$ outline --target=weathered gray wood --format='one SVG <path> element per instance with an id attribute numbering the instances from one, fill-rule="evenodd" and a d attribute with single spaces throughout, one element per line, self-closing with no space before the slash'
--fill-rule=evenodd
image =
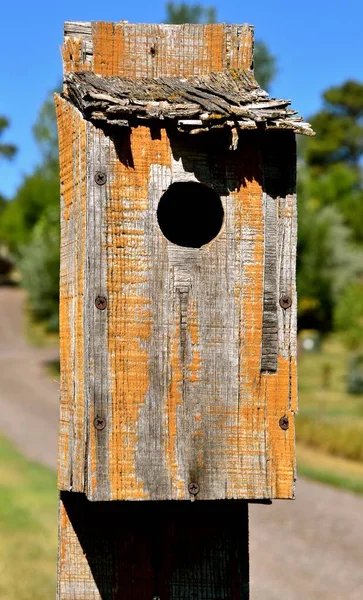
<path id="1" fill-rule="evenodd" d="M 268 371 L 275 372 L 277 368 L 278 342 L 278 332 L 277 309 L 278 298 L 277 291 L 277 220 L 278 216 L 277 209 L 277 201 L 264 193 L 265 215 L 265 241 L 264 286 L 263 317 L 262 347 L 261 358 L 261 371 Z"/>
<path id="2" fill-rule="evenodd" d="M 107 251 L 107 236 L 105 224 L 110 181 L 107 181 L 108 167 L 107 160 L 109 141 L 100 130 L 94 127 L 91 123 L 87 123 L 87 176 L 86 187 L 87 191 L 86 206 L 87 215 L 85 253 L 84 329 L 87 333 L 84 340 L 85 372 L 84 379 L 87 392 L 86 407 L 87 437 L 85 441 L 87 450 L 87 470 L 85 480 L 85 490 L 95 501 L 110 495 L 110 488 L 108 458 L 109 435 L 113 428 L 112 409 L 112 401 L 109 384 L 108 324 L 109 306 L 104 307 L 103 302 L 109 303 L 107 285 L 108 256 Z"/>
<path id="3" fill-rule="evenodd" d="M 188 78 L 172 77 L 129 79 L 117 77 L 100 77 L 90 72 L 69 73 L 65 79 L 68 98 L 73 102 L 86 118 L 102 125 L 114 125 L 116 121 L 128 118 L 131 125 L 139 121 L 158 120 L 177 120 L 180 128 L 198 125 L 202 128 L 224 127 L 255 128 L 257 123 L 263 123 L 272 128 L 282 127 L 310 135 L 314 134 L 308 124 L 301 122 L 301 118 L 296 116 L 296 112 L 287 108 L 290 102 L 285 100 L 269 99 L 266 94 L 258 85 L 251 71 L 233 69 L 197 77 L 193 76 Z"/>
<path id="4" fill-rule="evenodd" d="M 62 420 L 60 489 L 84 492 L 92 500 L 189 499 L 189 483 L 198 483 L 200 499 L 292 497 L 293 426 L 285 433 L 279 426 L 279 419 L 293 409 L 292 390 L 295 383 L 295 358 L 290 351 L 293 311 L 277 304 L 280 294 L 289 291 L 293 274 L 285 264 L 285 240 L 291 240 L 287 252 L 294 253 L 293 220 L 287 209 L 295 188 L 292 163 L 295 158 L 292 132 L 267 132 L 261 127 L 254 99 L 249 109 L 258 131 L 239 133 L 234 119 L 225 118 L 231 132 L 211 132 L 196 139 L 178 133 L 175 126 L 165 129 L 155 118 L 150 126 L 98 128 L 68 100 L 59 100 L 62 159 L 62 188 L 65 192 L 65 207 L 61 217 L 81 232 L 75 247 L 71 231 L 65 239 L 72 249 L 78 248 L 70 286 L 63 289 L 62 352 L 67 359 L 62 372 Z M 216 238 L 195 248 L 183 248 L 166 239 L 158 223 L 158 202 L 171 184 L 186 182 L 202 184 L 220 195 L 225 217 Z M 139 29 L 100 24 L 92 25 L 93 59 L 102 77 L 82 75 L 81 38 L 68 36 L 65 46 L 66 73 L 78 72 L 79 81 L 104 82 L 97 103 L 109 102 L 109 87 L 126 85 L 141 95 L 131 77 L 109 78 L 116 68 L 114 58 L 129 35 Z M 222 84 L 226 77 L 222 62 L 220 72 L 210 75 L 204 66 L 199 77 L 192 68 L 190 78 L 149 76 L 143 79 L 148 90 L 175 80 L 179 86 L 190 85 L 200 102 L 215 102 L 220 109 L 227 102 Z M 106 310 L 98 310 L 94 303 L 99 294 L 108 300 Z M 79 162 L 87 164 L 87 178 L 78 182 Z M 142 47 L 147 47 L 155 29 L 147 25 Z M 238 83 L 230 81 L 231 93 L 237 106 Z M 101 186 L 94 179 L 99 170 L 108 180 Z M 70 332 L 75 313 L 78 325 L 73 339 Z M 77 392 L 70 370 L 77 365 Z M 219 38 L 222 44 L 226 29 L 216 28 Z M 111 59 L 106 41 L 111 39 L 114 50 Z M 260 113 L 263 119 L 267 109 L 265 95 Z M 207 113 L 204 106 L 198 120 L 204 123 Z M 117 97 L 114 105 L 122 105 L 127 98 Z M 221 90 L 213 95 L 211 89 L 219 85 Z M 208 29 L 199 29 L 208 40 Z M 187 226 L 194 221 L 193 208 Z"/>

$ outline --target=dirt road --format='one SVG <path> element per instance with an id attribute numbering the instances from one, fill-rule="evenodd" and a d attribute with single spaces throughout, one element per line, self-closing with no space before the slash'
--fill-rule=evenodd
<path id="1" fill-rule="evenodd" d="M 251 600 L 361 600 L 363 596 L 363 498 L 352 494 L 300 479 L 297 491 L 297 501 L 275 501 L 272 506 L 251 505 L 250 510 Z M 19 290 L 0 288 L 0 431 L 15 442 L 18 447 L 28 456 L 52 467 L 56 466 L 56 455 L 59 389 L 57 383 L 44 375 L 43 361 L 54 359 L 57 353 L 48 349 L 33 349 L 22 340 L 22 317 L 23 295 Z"/>
<path id="2" fill-rule="evenodd" d="M 19 449 L 31 458 L 54 468 L 57 461 L 57 438 L 59 399 L 59 384 L 45 375 L 44 362 L 57 358 L 57 349 L 41 348 L 30 347 L 24 340 L 23 335 L 24 326 L 23 321 L 23 313 L 24 295 L 20 289 L 0 287 L 0 431 L 10 439 L 14 441 Z"/>

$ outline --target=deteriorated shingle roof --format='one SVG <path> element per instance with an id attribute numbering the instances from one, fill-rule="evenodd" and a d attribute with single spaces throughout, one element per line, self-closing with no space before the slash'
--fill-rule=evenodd
<path id="1" fill-rule="evenodd" d="M 126 126 L 140 124 L 158 120 L 176 122 L 179 130 L 197 133 L 216 128 L 247 129 L 255 129 L 260 125 L 268 129 L 286 129 L 307 135 L 314 135 L 310 125 L 302 120 L 294 110 L 289 109 L 290 101 L 270 98 L 266 92 L 260 88 L 251 71 L 231 69 L 198 77 L 174 77 L 142 78 L 134 80 L 117 77 L 102 77 L 88 71 L 72 73 L 66 76 L 66 84 L 67 96 L 83 114 L 85 118 L 94 122 Z"/>

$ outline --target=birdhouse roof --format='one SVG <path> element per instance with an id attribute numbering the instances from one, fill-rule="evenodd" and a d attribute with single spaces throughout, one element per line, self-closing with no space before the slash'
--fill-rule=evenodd
<path id="1" fill-rule="evenodd" d="M 100 125 L 111 125 L 126 126 L 147 125 L 159 120 L 164 125 L 172 122 L 176 124 L 179 130 L 191 133 L 199 133 L 215 129 L 284 129 L 307 135 L 315 135 L 310 125 L 299 116 L 296 111 L 289 108 L 291 101 L 271 98 L 259 85 L 255 79 L 252 71 L 247 69 L 228 69 L 221 72 L 200 76 L 185 77 L 129 78 L 99 76 L 90 71 L 72 72 L 66 75 L 66 97 L 70 99 L 81 112 L 86 119 Z"/>

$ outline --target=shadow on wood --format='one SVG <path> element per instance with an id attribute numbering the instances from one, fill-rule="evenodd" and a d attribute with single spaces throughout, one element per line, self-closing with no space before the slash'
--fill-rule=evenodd
<path id="1" fill-rule="evenodd" d="M 61 571 L 59 597 L 86 600 L 99 598 L 103 600 L 243 600 L 249 598 L 248 525 L 248 503 L 238 501 L 152 502 L 89 502 L 83 494 L 62 492 L 60 510 L 63 529 L 58 567 Z"/>

